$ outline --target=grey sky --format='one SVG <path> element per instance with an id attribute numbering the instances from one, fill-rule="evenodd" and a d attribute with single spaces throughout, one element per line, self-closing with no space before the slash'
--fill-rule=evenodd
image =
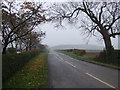
<path id="1" fill-rule="evenodd" d="M 88 39 L 85 39 L 85 34 L 84 37 L 82 34 L 81 36 L 81 31 L 79 29 L 75 28 L 73 27 L 75 26 L 66 25 L 64 29 L 59 29 L 54 27 L 53 24 L 49 23 L 45 24 L 40 25 L 38 28 L 35 29 L 39 30 L 40 27 L 42 31 L 46 31 L 46 37 L 47 38 L 43 39 L 42 43 L 45 44 L 46 44 L 51 47 L 53 46 L 60 45 L 67 45 L 65 44 L 69 45 L 67 44 L 72 45 L 70 44 L 75 45 L 73 44 L 77 45 L 76 44 L 78 45 L 83 44 L 87 44 Z M 95 37 L 91 37 L 89 40 L 88 44 L 96 45 L 100 46 L 104 46 L 103 40 L 99 40 L 99 39 Z M 116 48 L 118 47 L 118 38 L 114 39 L 112 39 L 113 46 Z"/>
<path id="2" fill-rule="evenodd" d="M 101 40 L 97 40 L 99 39 L 95 37 L 91 37 L 89 40 L 89 43 L 87 38 L 86 40 L 85 38 L 85 34 L 84 37 L 82 34 L 81 36 L 81 31 L 73 26 L 69 25 L 70 24 L 66 25 L 65 24 L 65 29 L 59 29 L 54 27 L 53 24 L 49 23 L 46 24 L 43 24 L 36 28 L 37 30 L 41 29 L 42 31 L 46 31 L 46 37 L 47 38 L 43 39 L 42 43 L 44 44 L 48 44 L 46 45 L 51 46 L 62 45 L 71 44 L 69 45 L 73 44 L 71 45 L 75 44 L 79 45 L 80 44 L 91 44 L 95 45 L 104 46 L 104 42 Z M 118 38 L 114 38 L 116 39 L 112 39 L 112 43 L 115 48 L 119 47 L 118 46 Z M 34 1 L 32 2 L 38 1 L 39 3 L 39 0 L 25 0 L 28 1 Z M 65 1 L 67 0 L 60 0 L 60 2 Z M 55 2 L 55 0 L 51 0 L 54 2 Z M 59 2 L 59 0 L 56 1 Z"/>
<path id="3" fill-rule="evenodd" d="M 43 44 L 47 44 L 49 46 L 64 45 L 71 45 L 72 43 L 72 45 L 76 44 L 74 45 L 78 44 L 76 45 L 85 44 L 90 44 L 94 45 L 103 46 L 104 48 L 104 43 L 102 39 L 94 37 L 92 37 L 89 39 L 84 38 L 87 36 L 81 34 L 81 30 L 77 28 L 74 28 L 77 26 L 72 25 L 72 26 L 69 24 L 64 23 L 66 24 L 64 24 L 65 28 L 63 29 L 59 29 L 54 27 L 53 24 L 49 23 L 46 24 L 43 24 L 39 26 L 41 29 L 41 30 L 46 31 L 46 37 L 42 42 Z M 117 36 L 114 40 L 112 37 L 112 43 L 114 48 L 118 48 L 118 39 Z M 81 14 L 82 20 L 83 18 L 83 16 L 85 15 Z M 97 36 L 101 35 L 99 33 L 98 32 Z M 48 5 L 51 3 L 46 4 Z M 79 23 L 78 24 L 79 26 Z"/>

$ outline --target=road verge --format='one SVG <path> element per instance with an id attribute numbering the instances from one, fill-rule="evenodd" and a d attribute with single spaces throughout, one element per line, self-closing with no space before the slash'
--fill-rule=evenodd
<path id="1" fill-rule="evenodd" d="M 117 66 L 110 64 L 99 62 L 86 57 L 79 56 L 71 52 L 59 51 L 59 52 L 70 56 L 76 59 L 84 61 L 91 63 L 96 64 L 107 67 L 115 69 L 119 69 L 120 71 L 120 66 Z"/>
<path id="2" fill-rule="evenodd" d="M 8 88 L 46 88 L 48 85 L 48 72 L 47 57 L 47 53 L 43 52 L 45 53 L 40 53 L 39 55 L 32 59 L 20 70 L 5 83 L 3 85 L 3 89 Z"/>

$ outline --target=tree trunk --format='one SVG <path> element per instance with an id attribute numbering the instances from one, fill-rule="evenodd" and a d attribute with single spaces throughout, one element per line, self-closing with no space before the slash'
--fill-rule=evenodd
<path id="1" fill-rule="evenodd" d="M 103 40 L 104 38 L 105 48 L 106 50 L 104 54 L 105 55 L 104 60 L 105 58 L 105 62 L 113 62 L 115 60 L 114 53 L 114 49 L 112 45 L 110 35 L 109 37 L 109 32 L 108 31 L 104 29 L 103 31 L 102 29 Z"/>
<path id="2" fill-rule="evenodd" d="M 3 48 L 2 54 L 6 54 L 7 45 L 6 44 Z"/>
<path id="3" fill-rule="evenodd" d="M 110 36 L 109 35 L 107 30 L 103 30 L 103 32 L 102 33 L 105 45 L 105 48 L 107 52 L 107 54 L 111 54 L 114 49 L 112 45 Z"/>
<path id="4" fill-rule="evenodd" d="M 29 45 L 27 43 L 26 47 L 26 51 L 30 50 L 29 49 Z"/>
<path id="5" fill-rule="evenodd" d="M 29 43 L 29 50 L 31 50 L 32 49 L 31 40 Z"/>
<path id="6" fill-rule="evenodd" d="M 3 49 L 2 54 L 6 54 L 6 50 L 9 43 L 8 40 L 10 38 L 6 38 L 8 39 L 5 39 L 5 43 L 3 45 Z"/>

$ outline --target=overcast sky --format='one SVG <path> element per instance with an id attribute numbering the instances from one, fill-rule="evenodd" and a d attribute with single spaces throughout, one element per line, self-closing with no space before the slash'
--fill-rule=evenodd
<path id="1" fill-rule="evenodd" d="M 103 40 L 99 39 L 95 37 L 92 37 L 89 39 L 84 38 L 87 36 L 81 34 L 81 31 L 77 28 L 74 27 L 76 26 L 71 26 L 70 24 L 66 24 L 64 29 L 59 29 L 54 27 L 53 24 L 49 23 L 45 24 L 39 25 L 40 26 L 35 29 L 39 31 L 41 28 L 41 30 L 46 32 L 46 36 L 44 40 L 43 38 L 42 44 L 46 44 L 51 47 L 53 46 L 60 45 L 72 45 L 70 44 L 75 45 L 73 44 L 77 45 L 75 44 L 79 45 L 84 44 L 88 44 L 89 46 L 89 44 L 101 46 L 104 46 L 104 44 Z M 112 43 L 115 48 L 118 48 L 118 38 L 114 38 L 116 39 L 112 39 Z M 69 1 L 67 0 L 57 0 L 57 2 L 60 1 L 60 2 L 65 1 Z M 31 1 L 41 1 L 39 0 L 30 0 Z M 54 2 L 55 2 L 55 0 L 51 0 Z M 30 1 L 28 0 L 26 0 L 26 1 Z"/>
<path id="2" fill-rule="evenodd" d="M 41 30 L 46 32 L 46 38 L 41 42 L 44 44 L 46 44 L 51 47 L 58 45 L 74 45 L 89 44 L 87 45 L 91 44 L 94 45 L 103 46 L 104 48 L 104 44 L 103 39 L 96 37 L 94 37 L 94 36 L 89 39 L 85 37 L 87 36 L 80 34 L 82 33 L 80 29 L 76 28 L 76 26 L 68 24 L 64 23 L 66 24 L 64 24 L 65 28 L 62 28 L 58 29 L 60 28 L 55 28 L 53 24 L 51 23 L 46 23 L 48 24 L 44 24 L 40 25 L 37 29 L 39 30 L 40 28 Z M 115 40 L 113 37 L 112 39 L 112 43 L 114 48 L 118 48 L 118 39 L 116 36 Z M 100 34 L 98 33 L 97 35 L 99 36 Z M 48 3 L 47 5 L 49 5 Z"/>
<path id="3" fill-rule="evenodd" d="M 95 37 L 90 37 L 92 38 L 88 39 L 84 38 L 87 36 L 81 34 L 81 31 L 73 26 L 69 25 L 69 24 L 64 26 L 66 27 L 62 29 L 63 28 L 55 28 L 53 24 L 49 23 L 45 23 L 47 24 L 43 24 L 36 28 L 38 30 L 42 29 L 41 30 L 46 32 L 46 36 L 44 40 L 43 38 L 42 44 L 46 44 L 51 47 L 53 46 L 60 45 L 75 45 L 73 44 L 77 45 L 75 44 L 79 45 L 84 44 L 88 44 L 89 46 L 89 44 L 101 46 L 104 46 L 103 40 L 100 39 Z M 112 39 L 113 46 L 116 48 L 118 47 L 118 38 L 114 39 Z M 88 41 L 89 40 L 89 43 Z"/>

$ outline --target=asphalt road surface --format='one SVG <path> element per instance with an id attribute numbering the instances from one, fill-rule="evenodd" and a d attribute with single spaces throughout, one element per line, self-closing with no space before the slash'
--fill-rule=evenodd
<path id="1" fill-rule="evenodd" d="M 48 61 L 49 71 L 50 87 L 53 88 L 118 88 L 118 70 L 113 69 L 98 65 L 82 61 L 72 58 L 69 56 L 50 50 L 49 54 L 48 55 Z"/>

